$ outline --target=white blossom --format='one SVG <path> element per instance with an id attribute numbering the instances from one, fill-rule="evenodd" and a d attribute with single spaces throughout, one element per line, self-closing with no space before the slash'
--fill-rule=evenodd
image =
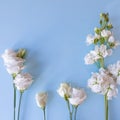
<path id="1" fill-rule="evenodd" d="M 117 77 L 117 84 L 120 85 L 120 75 L 118 76 Z"/>
<path id="2" fill-rule="evenodd" d="M 84 59 L 85 60 L 85 64 L 92 64 L 96 62 L 99 56 L 97 55 L 95 51 L 89 51 L 91 52 L 87 54 Z"/>
<path id="3" fill-rule="evenodd" d="M 26 90 L 32 83 L 33 82 L 32 77 L 29 73 L 21 73 L 17 75 L 14 80 L 15 87 L 19 90 L 22 91 Z"/>
<path id="4" fill-rule="evenodd" d="M 69 101 L 72 105 L 77 106 L 83 102 L 86 98 L 87 96 L 84 90 L 82 89 L 80 89 L 72 88 L 72 93 L 70 99 L 69 97 Z"/>
<path id="5" fill-rule="evenodd" d="M 108 40 L 108 42 L 113 43 L 115 42 L 115 40 L 114 36 L 110 36 Z"/>
<path id="6" fill-rule="evenodd" d="M 86 39 L 86 43 L 89 45 L 94 43 L 94 41 L 95 37 L 93 35 L 89 34 Z"/>
<path id="7" fill-rule="evenodd" d="M 100 39 L 100 35 L 96 34 L 94 36 L 90 34 L 89 34 L 86 39 L 86 42 L 88 45 L 93 44 L 96 39 L 100 40 L 98 39 Z"/>
<path id="8" fill-rule="evenodd" d="M 111 55 L 111 51 L 110 53 L 111 49 L 107 49 L 107 46 L 103 44 L 99 46 L 95 46 L 95 52 L 98 53 L 96 54 L 105 58 L 106 56 L 110 56 Z"/>
<path id="9" fill-rule="evenodd" d="M 92 64 L 98 61 L 99 59 L 104 58 L 107 56 L 110 56 L 112 54 L 112 50 L 111 49 L 107 49 L 107 46 L 102 44 L 103 45 L 97 46 L 95 46 L 95 50 L 89 51 L 91 52 L 87 54 L 84 59 L 85 60 L 85 64 Z"/>
<path id="10" fill-rule="evenodd" d="M 20 71 L 24 69 L 24 64 L 25 60 L 19 57 L 17 57 L 17 52 L 14 51 L 10 49 L 6 49 L 4 53 L 3 52 L 2 57 L 4 61 L 4 65 L 5 65 L 7 70 L 9 74 L 14 74 L 14 73 L 18 74 Z"/>
<path id="11" fill-rule="evenodd" d="M 110 86 L 108 90 L 107 95 L 108 100 L 111 100 L 113 96 L 116 97 L 118 93 L 118 90 L 114 84 L 110 85 Z"/>
<path id="12" fill-rule="evenodd" d="M 105 29 L 101 31 L 101 36 L 104 37 L 110 37 L 112 35 L 111 31 L 107 30 L 105 30 Z"/>
<path id="13" fill-rule="evenodd" d="M 93 92 L 102 94 L 103 95 L 107 95 L 108 97 L 108 99 L 112 99 L 113 96 L 114 98 L 117 94 L 117 86 L 115 77 L 113 75 L 112 76 L 108 70 L 101 68 L 98 73 L 92 73 L 92 75 L 90 79 L 88 81 L 88 87 L 90 87 Z"/>
<path id="14" fill-rule="evenodd" d="M 47 101 L 47 97 L 48 97 L 46 92 L 40 92 L 42 93 L 37 93 L 35 97 L 38 108 L 39 107 L 43 109 L 45 108 Z"/>
<path id="15" fill-rule="evenodd" d="M 59 89 L 57 91 L 60 96 L 66 99 L 70 97 L 72 88 L 71 87 L 69 84 L 65 83 L 61 83 Z"/>
<path id="16" fill-rule="evenodd" d="M 116 77 L 120 75 L 120 62 L 119 60 L 116 64 L 112 64 L 108 66 L 108 69 L 110 72 L 112 74 Z"/>
<path id="17" fill-rule="evenodd" d="M 112 64 L 108 66 L 108 69 L 111 74 L 116 78 L 116 83 L 120 85 L 120 62 L 119 60 L 116 64 Z"/>
<path id="18" fill-rule="evenodd" d="M 120 45 L 120 42 L 115 40 L 114 36 L 110 36 L 108 40 L 109 43 L 113 45 L 112 47 L 115 48 L 119 45 Z"/>

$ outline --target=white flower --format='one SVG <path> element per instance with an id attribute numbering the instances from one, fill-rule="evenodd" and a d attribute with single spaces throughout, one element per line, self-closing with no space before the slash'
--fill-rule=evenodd
<path id="1" fill-rule="evenodd" d="M 114 36 L 110 36 L 108 40 L 108 42 L 113 43 L 115 42 L 115 40 Z"/>
<path id="2" fill-rule="evenodd" d="M 23 91 L 27 89 L 32 83 L 33 82 L 32 77 L 30 74 L 26 73 L 21 73 L 19 74 L 15 77 L 14 82 L 15 85 L 18 90 Z"/>
<path id="3" fill-rule="evenodd" d="M 16 52 L 10 49 L 6 49 L 4 53 L 3 55 L 2 53 L 2 58 L 5 60 L 7 60 L 7 58 L 12 57 L 16 57 L 17 53 L 16 55 Z"/>
<path id="4" fill-rule="evenodd" d="M 105 29 L 101 31 L 101 36 L 104 37 L 110 37 L 112 35 L 111 31 L 107 30 L 105 30 Z"/>
<path id="5" fill-rule="evenodd" d="M 107 46 L 102 44 L 103 45 L 97 46 L 95 46 L 95 52 L 100 56 L 104 57 L 104 58 L 109 55 L 111 55 L 111 51 L 110 53 L 109 48 L 107 51 Z"/>
<path id="6" fill-rule="evenodd" d="M 101 85 L 99 84 L 100 82 L 98 79 L 99 74 L 97 73 L 92 73 L 92 75 L 90 79 L 88 81 L 88 87 L 90 87 L 92 91 L 96 93 L 100 93 L 102 89 Z"/>
<path id="7" fill-rule="evenodd" d="M 38 108 L 39 107 L 43 109 L 45 108 L 47 100 L 47 93 L 45 92 L 41 92 L 43 93 L 37 93 L 35 97 Z"/>
<path id="8" fill-rule="evenodd" d="M 68 99 L 70 97 L 71 93 L 71 86 L 69 84 L 65 83 L 61 83 L 59 89 L 57 91 L 60 96 L 66 99 Z"/>
<path id="9" fill-rule="evenodd" d="M 111 47 L 116 48 L 119 44 L 120 46 L 120 42 L 115 40 L 114 36 L 110 36 L 108 40 L 109 44 L 110 43 L 114 45 Z"/>
<path id="10" fill-rule="evenodd" d="M 94 63 L 100 58 L 95 51 L 89 51 L 91 52 L 87 54 L 84 59 L 85 60 L 85 64 L 93 64 Z"/>
<path id="11" fill-rule="evenodd" d="M 107 46 L 102 44 L 103 45 L 97 46 L 95 46 L 95 50 L 89 51 L 91 52 L 87 54 L 84 59 L 85 60 L 85 64 L 92 64 L 98 61 L 99 59 L 104 58 L 107 56 L 110 56 L 112 54 L 112 50 L 111 49 L 107 49 Z"/>
<path id="12" fill-rule="evenodd" d="M 4 63 L 9 74 L 14 74 L 14 73 L 18 74 L 24 67 L 24 62 L 25 60 L 19 57 L 17 57 L 17 53 L 15 51 L 8 49 L 6 50 L 5 51 L 3 55 L 2 53 L 2 57 L 4 61 Z"/>
<path id="13" fill-rule="evenodd" d="M 82 89 L 80 89 L 72 88 L 72 93 L 70 99 L 69 97 L 69 101 L 72 105 L 77 106 L 83 102 L 86 98 L 87 96 L 84 90 Z"/>
<path id="14" fill-rule="evenodd" d="M 117 84 L 120 85 L 120 76 L 118 76 L 117 79 Z"/>
<path id="15" fill-rule="evenodd" d="M 118 93 L 118 89 L 115 87 L 117 86 L 111 85 L 110 86 L 107 93 L 108 100 L 111 100 L 113 98 L 111 97 L 116 97 Z"/>
<path id="16" fill-rule="evenodd" d="M 93 35 L 89 34 L 86 39 L 87 44 L 89 45 L 94 43 L 94 41 L 95 37 Z"/>
<path id="17" fill-rule="evenodd" d="M 110 98 L 111 100 L 111 98 L 116 96 L 117 92 L 117 87 L 116 80 L 114 76 L 110 74 L 108 70 L 101 68 L 98 73 L 93 73 L 91 77 L 88 81 L 88 85 L 91 89 L 93 92 L 102 94 L 103 95 L 109 94 L 107 95 L 109 100 Z"/>
<path id="18" fill-rule="evenodd" d="M 100 35 L 96 34 L 94 36 L 90 34 L 89 34 L 86 39 L 86 43 L 89 45 L 94 43 L 95 39 L 100 39 Z"/>
<path id="19" fill-rule="evenodd" d="M 120 62 L 119 60 L 116 64 L 112 64 L 108 66 L 108 69 L 110 73 L 114 75 L 114 77 L 116 77 L 120 75 Z"/>

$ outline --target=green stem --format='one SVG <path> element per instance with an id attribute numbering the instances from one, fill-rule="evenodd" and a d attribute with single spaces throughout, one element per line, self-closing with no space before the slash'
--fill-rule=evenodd
<path id="1" fill-rule="evenodd" d="M 67 101 L 66 99 L 68 108 L 70 119 L 71 120 L 72 120 L 72 114 L 70 109 L 70 105 L 68 99 Z"/>
<path id="2" fill-rule="evenodd" d="M 23 92 L 20 92 L 19 104 L 18 111 L 18 115 L 17 120 L 19 120 L 20 112 L 21 104 Z"/>
<path id="3" fill-rule="evenodd" d="M 104 58 L 101 58 L 99 64 L 100 62 L 100 68 L 104 68 Z"/>
<path id="4" fill-rule="evenodd" d="M 16 111 L 15 113 L 16 109 L 16 89 L 14 85 L 13 84 L 14 90 L 14 104 L 13 102 L 14 106 L 14 120 L 15 120 L 16 116 Z"/>
<path id="5" fill-rule="evenodd" d="M 73 114 L 74 110 L 74 106 L 72 104 L 72 110 L 71 114 Z"/>
<path id="6" fill-rule="evenodd" d="M 45 107 L 43 108 L 44 120 L 46 120 L 46 116 Z"/>
<path id="7" fill-rule="evenodd" d="M 108 102 L 107 95 L 104 96 L 105 104 L 105 120 L 108 120 Z"/>
<path id="8" fill-rule="evenodd" d="M 74 116 L 74 120 L 76 120 L 76 118 L 77 110 L 78 106 L 75 106 L 75 111 Z"/>

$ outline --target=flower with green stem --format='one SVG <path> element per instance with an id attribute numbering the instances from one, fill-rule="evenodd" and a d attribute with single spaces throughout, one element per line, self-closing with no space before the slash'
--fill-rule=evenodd
<path id="1" fill-rule="evenodd" d="M 72 115 L 73 111 L 72 113 L 73 110 L 71 110 L 71 105 L 70 107 L 69 99 L 71 95 L 71 90 L 72 90 L 71 86 L 67 83 L 61 83 L 59 88 L 58 88 L 57 92 L 63 99 L 64 97 L 65 102 L 66 100 L 68 110 L 69 112 L 69 119 L 72 120 Z"/>
<path id="2" fill-rule="evenodd" d="M 109 21 L 109 14 L 107 13 L 101 13 L 100 16 L 100 28 L 98 28 L 98 27 L 94 29 L 95 35 L 91 37 L 92 36 L 88 35 L 87 40 L 88 45 L 93 44 L 95 45 L 95 50 L 91 51 L 85 57 L 85 63 L 87 64 L 91 64 L 96 63 L 97 67 L 99 68 L 99 72 L 97 73 L 92 73 L 92 77 L 88 80 L 88 85 L 91 89 L 93 92 L 102 94 L 103 96 L 104 94 L 105 108 L 105 120 L 108 120 L 108 100 L 115 96 L 118 92 L 117 87 L 117 82 L 116 84 L 117 79 L 114 75 L 110 73 L 111 71 L 107 68 L 106 67 L 104 61 L 106 57 L 111 55 L 112 53 L 112 49 L 118 47 L 116 46 L 120 45 L 118 41 L 116 41 L 111 30 L 113 27 L 111 23 Z"/>
<path id="3" fill-rule="evenodd" d="M 82 89 L 80 89 L 72 88 L 72 93 L 69 99 L 68 99 L 70 104 L 73 106 L 74 110 L 74 120 L 76 120 L 77 109 L 80 104 L 83 103 L 87 96 L 84 90 Z"/>
<path id="4" fill-rule="evenodd" d="M 11 74 L 11 75 L 13 79 L 14 80 L 17 74 L 21 72 L 23 70 L 24 66 L 24 62 L 25 62 L 24 58 L 26 54 L 26 50 L 24 49 L 19 49 L 18 51 L 14 51 L 10 49 L 6 49 L 4 53 L 3 55 L 2 53 L 2 57 L 4 61 L 4 63 L 9 74 Z M 14 94 L 13 108 L 14 110 L 13 115 L 13 119 L 15 120 L 16 116 L 16 88 L 13 82 Z"/>
<path id="5" fill-rule="evenodd" d="M 48 96 L 46 92 L 39 92 L 41 93 L 37 93 L 35 97 L 36 101 L 38 107 L 42 109 L 43 111 L 44 120 L 46 120 L 46 105 Z"/>
<path id="6" fill-rule="evenodd" d="M 29 73 L 21 73 L 17 74 L 17 75 L 14 80 L 14 84 L 17 90 L 19 90 L 20 94 L 19 102 L 18 113 L 17 120 L 21 119 L 20 118 L 20 113 L 22 98 L 23 94 L 26 89 L 28 89 L 28 88 L 32 83 L 33 82 L 32 77 Z"/>

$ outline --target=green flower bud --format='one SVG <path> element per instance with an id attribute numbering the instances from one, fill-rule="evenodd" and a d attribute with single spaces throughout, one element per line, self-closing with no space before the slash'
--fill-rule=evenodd
<path id="1" fill-rule="evenodd" d="M 99 28 L 95 27 L 97 28 L 94 28 L 94 30 L 96 34 L 100 34 L 100 32 L 101 32 Z"/>
<path id="2" fill-rule="evenodd" d="M 109 30 L 113 28 L 112 24 L 108 24 L 107 27 L 108 31 Z"/>
<path id="3" fill-rule="evenodd" d="M 20 49 L 17 54 L 17 57 L 24 58 L 26 54 L 26 50 L 24 49 Z"/>

